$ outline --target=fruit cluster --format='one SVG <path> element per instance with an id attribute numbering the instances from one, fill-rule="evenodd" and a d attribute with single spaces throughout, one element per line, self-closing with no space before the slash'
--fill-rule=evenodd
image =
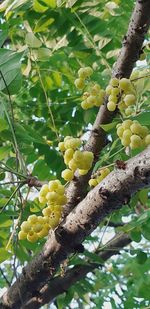
<path id="1" fill-rule="evenodd" d="M 122 124 L 118 124 L 117 127 L 117 134 L 121 140 L 122 145 L 126 147 L 128 146 L 132 149 L 136 149 L 142 147 L 144 147 L 150 145 L 150 137 L 149 130 L 146 126 L 142 126 L 137 120 L 133 121 L 129 119 L 127 120 L 125 120 Z"/>
<path id="2" fill-rule="evenodd" d="M 133 111 L 133 107 L 135 106 L 136 102 L 136 93 L 132 83 L 130 80 L 131 79 L 124 78 L 120 79 L 120 80 L 116 78 L 112 78 L 110 81 L 110 82 L 106 89 L 106 93 L 108 96 L 108 101 L 107 106 L 108 110 L 112 112 L 116 110 L 117 106 L 121 112 L 126 114 L 127 116 L 131 115 Z"/>
<path id="3" fill-rule="evenodd" d="M 92 187 L 94 187 L 99 183 L 110 173 L 110 169 L 108 168 L 104 168 L 99 170 L 93 175 L 92 176 L 92 177 L 89 181 L 89 185 Z"/>
<path id="4" fill-rule="evenodd" d="M 90 67 L 83 67 L 85 68 L 80 68 L 78 71 L 78 76 L 80 77 L 75 80 L 75 84 L 76 88 L 81 90 L 85 87 L 85 83 L 86 79 L 90 77 L 92 75 L 93 71 L 94 70 Z"/>
<path id="5" fill-rule="evenodd" d="M 39 200 L 41 204 L 47 204 L 48 206 L 55 205 L 63 205 L 66 203 L 67 199 L 64 193 L 65 193 L 65 189 L 64 187 L 59 180 L 53 180 L 48 182 L 50 183 L 48 184 L 44 184 L 41 189 L 39 195 Z"/>
<path id="6" fill-rule="evenodd" d="M 60 151 L 63 152 L 64 156 L 64 163 L 69 167 L 63 171 L 62 172 L 62 179 L 63 177 L 66 181 L 70 181 L 72 180 L 74 176 L 74 172 L 78 169 L 78 171 L 80 175 L 84 175 L 88 173 L 88 172 L 92 166 L 93 159 L 94 157 L 92 152 L 87 151 L 83 151 L 79 150 L 79 148 L 81 145 L 81 140 L 78 138 L 74 138 L 70 136 L 66 136 L 68 137 L 65 137 L 64 141 L 59 143 L 58 146 Z"/>
<path id="7" fill-rule="evenodd" d="M 88 85 L 88 91 L 84 92 L 83 95 L 83 100 L 81 103 L 81 107 L 85 110 L 86 110 L 93 107 L 93 106 L 97 106 L 98 107 L 102 105 L 104 100 L 105 92 L 103 89 L 101 89 L 100 85 L 99 85 L 95 83 L 94 85 Z M 90 77 L 92 75 L 93 71 L 93 69 L 89 67 L 84 67 L 86 68 L 81 68 L 79 69 L 78 74 L 79 78 L 75 80 L 75 87 L 81 90 L 86 87 L 86 79 Z"/>
<path id="8" fill-rule="evenodd" d="M 49 231 L 50 227 L 48 220 L 48 219 L 42 216 L 41 216 L 32 215 L 28 217 L 27 221 L 24 221 L 21 225 L 21 229 L 19 232 L 18 236 L 20 240 L 24 240 L 26 239 L 30 242 L 35 242 L 39 239 L 44 237 L 47 236 Z"/>
<path id="9" fill-rule="evenodd" d="M 100 107 L 103 103 L 105 94 L 105 91 L 102 89 L 101 89 L 100 85 L 96 84 L 94 85 L 90 88 L 88 92 L 84 92 L 83 95 L 83 101 L 81 103 L 81 107 L 85 110 L 93 107 L 94 106 Z"/>
<path id="10" fill-rule="evenodd" d="M 24 221 L 21 225 L 21 230 L 19 233 L 19 239 L 21 240 L 26 239 L 31 242 L 35 242 L 39 239 L 44 237 L 47 236 L 50 229 L 53 229 L 58 225 L 61 218 L 62 212 L 62 206 L 67 203 L 67 199 L 65 195 L 65 189 L 64 187 L 59 180 L 54 180 L 47 183 L 49 184 L 44 184 L 41 189 L 39 195 L 39 200 L 42 205 L 43 205 L 47 204 L 48 206 L 42 210 L 42 212 L 43 216 L 39 216 L 33 215 L 29 216 L 27 221 Z"/>

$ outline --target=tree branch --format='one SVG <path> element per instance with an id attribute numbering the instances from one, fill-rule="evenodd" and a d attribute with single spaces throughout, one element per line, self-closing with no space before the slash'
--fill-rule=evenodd
<path id="1" fill-rule="evenodd" d="M 18 279 L 3 296 L 2 300 L 3 308 L 11 308 L 16 309 L 20 308 L 21 303 L 20 296 L 21 294 L 23 303 L 26 303 L 28 300 L 37 295 L 38 291 L 53 277 L 59 265 L 73 252 L 75 252 L 78 247 L 83 241 L 97 226 L 109 214 L 116 210 L 121 209 L 122 205 L 128 203 L 133 194 L 140 189 L 148 187 L 150 184 L 150 146 L 146 150 L 126 162 L 126 170 L 117 169 L 112 172 L 100 183 L 92 190 L 87 195 L 67 217 L 65 221 L 61 223 L 55 231 L 52 231 L 50 236 L 39 255 L 38 255 L 24 268 L 22 273 Z"/>
<path id="2" fill-rule="evenodd" d="M 140 52 L 144 39 L 146 33 L 150 24 L 150 0 L 137 0 L 136 3 L 135 8 L 132 14 L 127 33 L 124 38 L 122 48 L 120 54 L 118 58 L 113 72 L 113 76 L 120 78 L 125 77 L 129 77 L 136 62 L 139 58 Z M 110 123 L 114 117 L 116 113 L 109 112 L 106 105 L 107 103 L 107 96 L 105 99 L 104 105 L 101 106 L 98 113 L 92 129 L 91 134 L 87 143 L 85 146 L 85 150 L 92 151 L 95 157 L 95 162 L 100 152 L 106 144 L 106 134 L 100 125 Z M 79 176 L 77 172 L 75 175 L 75 178 L 69 185 L 67 189 L 67 199 L 68 201 L 65 208 L 65 216 L 79 203 L 86 194 L 86 190 L 88 181 L 90 177 L 92 170 L 85 176 Z"/>
<path id="3" fill-rule="evenodd" d="M 112 256 L 118 254 L 121 249 L 129 244 L 130 244 L 131 240 L 128 234 L 125 234 L 121 233 L 119 234 L 118 234 L 111 240 L 107 243 L 105 248 L 100 251 L 98 255 L 100 259 L 100 263 L 88 263 L 85 265 L 77 265 L 72 268 L 67 270 L 64 276 L 58 276 L 53 279 L 40 290 L 38 295 L 32 298 L 24 305 L 22 309 L 37 309 L 41 307 L 41 306 L 50 302 L 54 301 L 55 298 L 62 293 L 67 292 L 68 289 L 74 284 L 85 277 L 88 273 L 94 271 L 94 269 L 99 267 Z"/>

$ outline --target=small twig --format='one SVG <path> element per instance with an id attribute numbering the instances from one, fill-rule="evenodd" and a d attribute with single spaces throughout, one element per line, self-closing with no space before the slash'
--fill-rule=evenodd
<path id="1" fill-rule="evenodd" d="M 4 273 L 1 267 L 0 266 L 0 271 L 8 286 L 9 286 L 10 288 L 11 284 Z"/>
<path id="2" fill-rule="evenodd" d="M 24 179 L 28 179 L 26 178 L 28 177 L 18 172 L 11 169 L 12 168 L 3 167 L 0 165 L 0 169 L 1 169 L 8 172 L 16 175 L 24 178 Z M 3 164 L 3 163 L 0 162 L 0 164 Z"/>
<path id="3" fill-rule="evenodd" d="M 143 76 L 132 79 L 131 78 L 131 82 L 136 81 L 140 79 L 141 79 L 145 78 L 150 77 L 150 74 Z"/>
<path id="4" fill-rule="evenodd" d="M 12 122 L 9 117 L 6 109 L 4 104 L 3 104 L 7 119 L 8 119 L 8 122 L 10 126 L 10 130 L 11 129 L 14 141 L 14 147 L 16 155 L 16 166 L 18 172 L 18 164 L 19 162 L 21 166 L 23 171 L 25 172 L 26 170 L 24 162 L 21 154 L 19 148 L 16 137 L 16 134 L 14 125 L 15 121 L 13 109 L 13 106 L 10 93 L 8 86 L 3 75 L 2 71 L 0 69 L 0 74 L 6 88 L 8 95 L 10 105 L 11 113 Z"/>
<path id="5" fill-rule="evenodd" d="M 18 184 L 21 183 L 25 183 L 25 181 L 24 180 L 20 181 L 22 180 L 18 181 L 14 181 L 6 182 L 1 183 L 0 181 L 0 185 L 2 185 L 13 184 L 11 185 L 18 183 Z"/>
<path id="6" fill-rule="evenodd" d="M 7 206 L 11 200 L 15 195 L 18 190 L 23 186 L 22 182 L 21 184 L 19 184 L 15 190 L 11 195 L 8 200 L 3 207 L 0 212 L 0 215 L 2 213 Z"/>

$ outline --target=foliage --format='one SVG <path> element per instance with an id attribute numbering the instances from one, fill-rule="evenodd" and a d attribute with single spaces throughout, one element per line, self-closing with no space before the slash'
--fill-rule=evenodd
<path id="1" fill-rule="evenodd" d="M 97 83 L 104 89 L 108 86 L 113 66 L 117 58 L 133 7 L 134 1 L 115 0 L 111 1 L 93 1 L 73 0 L 67 1 L 57 0 L 21 0 L 17 1 L 5 0 L 0 5 L 1 26 L 0 39 L 0 134 L 0 254 L 1 269 L 0 286 L 2 288 L 13 281 L 20 268 L 36 254 L 43 246 L 45 239 L 39 239 L 38 244 L 18 239 L 21 223 L 33 214 L 40 216 L 42 212 L 41 206 L 37 197 L 39 189 L 28 186 L 25 182 L 28 174 L 37 177 L 39 181 L 50 181 L 58 178 L 64 184 L 61 174 L 65 167 L 62 154 L 58 150 L 58 143 L 63 140 L 65 136 L 82 137 L 84 144 L 87 140 L 98 110 L 96 106 L 84 111 L 81 106 L 82 98 L 82 91 L 75 88 L 74 81 L 78 78 L 77 73 L 81 67 L 92 67 L 94 72 L 91 78 L 91 83 Z M 150 257 L 148 252 L 150 237 L 150 210 L 149 189 L 144 189 L 136 194 L 129 203 L 121 211 L 117 211 L 107 219 L 108 224 L 102 223 L 92 235 L 85 240 L 86 253 L 71 257 L 67 266 L 90 262 L 99 262 L 93 248 L 103 245 L 104 239 L 120 231 L 130 234 L 133 241 L 130 247 L 122 250 L 121 255 L 114 258 L 92 274 L 69 288 L 67 292 L 57 297 L 56 302 L 59 309 L 68 308 L 70 301 L 73 307 L 102 308 L 105 303 L 110 301 L 112 308 L 142 308 L 150 304 L 150 280 L 148 273 L 150 266 Z M 143 147 L 129 151 L 122 146 L 116 131 L 116 125 L 122 122 L 122 116 L 118 113 L 112 123 L 101 125 L 108 137 L 109 143 L 104 147 L 94 168 L 94 174 L 99 168 L 108 167 L 112 171 L 116 160 L 126 160 L 140 152 Z M 150 129 L 149 89 L 150 81 L 149 63 L 150 57 L 148 46 L 144 49 L 145 60 L 137 64 L 134 70 L 138 76 L 135 82 L 137 100 L 135 113 L 130 117 Z M 108 225 L 110 221 L 121 225 L 115 228 Z M 150 39 L 148 33 L 146 42 Z M 128 223 L 122 226 L 123 221 Z"/>

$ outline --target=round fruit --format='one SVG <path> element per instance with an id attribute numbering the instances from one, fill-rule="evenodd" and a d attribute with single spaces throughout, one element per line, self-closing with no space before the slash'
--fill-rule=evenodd
<path id="1" fill-rule="evenodd" d="M 19 231 L 18 236 L 19 240 L 25 240 L 27 237 L 27 233 L 26 233 L 23 231 Z"/>
<path id="2" fill-rule="evenodd" d="M 126 129 L 130 129 L 130 127 L 132 124 L 132 120 L 128 119 L 129 120 L 125 120 L 122 124 L 123 128 Z"/>
<path id="3" fill-rule="evenodd" d="M 81 89 L 83 89 L 85 85 L 84 83 L 84 79 L 80 78 L 79 78 L 77 79 L 76 79 L 74 83 L 75 83 L 76 88 Z"/>
<path id="4" fill-rule="evenodd" d="M 131 130 L 129 129 L 125 129 L 123 133 L 123 139 L 130 139 L 130 138 L 132 134 Z"/>
<path id="5" fill-rule="evenodd" d="M 121 138 L 123 134 L 124 130 L 125 129 L 121 126 L 119 127 L 118 127 L 117 131 L 117 135 Z"/>
<path id="6" fill-rule="evenodd" d="M 30 215 L 28 218 L 28 223 L 31 225 L 35 224 L 37 221 L 37 216 L 35 215 Z"/>
<path id="7" fill-rule="evenodd" d="M 107 96 L 111 95 L 113 88 L 111 85 L 109 85 L 105 88 L 107 89 L 105 90 L 107 95 L 109 95 Z"/>
<path id="8" fill-rule="evenodd" d="M 69 163 L 69 168 L 74 172 L 78 167 L 76 161 L 73 159 L 71 159 Z"/>
<path id="9" fill-rule="evenodd" d="M 122 138 L 121 141 L 122 145 L 126 147 L 129 146 L 130 142 L 130 138 L 128 137 L 126 138 Z"/>
<path id="10" fill-rule="evenodd" d="M 97 102 L 96 96 L 91 95 L 87 98 L 87 102 L 90 106 L 91 104 L 91 108 L 94 104 L 95 106 L 96 100 Z"/>
<path id="11" fill-rule="evenodd" d="M 38 239 L 38 235 L 34 232 L 32 231 L 27 234 L 27 239 L 28 241 L 33 243 L 37 241 Z"/>
<path id="12" fill-rule="evenodd" d="M 92 107 L 93 105 L 88 103 L 87 100 L 85 100 L 81 102 L 81 107 L 85 110 L 86 110 Z"/>
<path id="13" fill-rule="evenodd" d="M 111 79 L 109 84 L 113 87 L 117 87 L 119 84 L 119 79 L 117 78 L 113 78 Z"/>
<path id="14" fill-rule="evenodd" d="M 89 181 L 89 185 L 94 187 L 98 184 L 96 179 L 90 179 Z"/>
<path id="15" fill-rule="evenodd" d="M 39 223 L 35 224 L 33 227 L 33 231 L 36 233 L 40 232 L 42 229 L 42 225 Z"/>
<path id="16" fill-rule="evenodd" d="M 114 102 L 110 101 L 107 103 L 107 109 L 111 112 L 115 111 L 116 109 L 116 104 Z"/>
<path id="17" fill-rule="evenodd" d="M 146 145 L 150 145 L 150 134 L 149 134 L 145 137 L 144 141 Z"/>
<path id="18" fill-rule="evenodd" d="M 31 226 L 29 222 L 25 221 L 21 224 L 21 229 L 24 233 L 28 233 L 31 229 L 32 226 Z"/>
<path id="19" fill-rule="evenodd" d="M 65 147 L 64 142 L 59 142 L 58 146 L 60 151 L 64 152 L 65 151 Z"/>
<path id="20" fill-rule="evenodd" d="M 131 94 L 127 94 L 124 99 L 124 101 L 127 106 L 134 105 L 136 103 L 136 99 L 135 95 Z"/>
<path id="21" fill-rule="evenodd" d="M 93 69 L 90 67 L 85 67 L 84 70 L 85 76 L 88 77 L 92 75 L 93 73 Z"/>
<path id="22" fill-rule="evenodd" d="M 48 192 L 46 196 L 46 198 L 48 202 L 53 204 L 53 203 L 57 204 L 57 199 L 58 201 L 59 194 L 53 191 L 52 192 Z"/>
<path id="23" fill-rule="evenodd" d="M 119 82 L 119 86 L 121 90 L 126 91 L 128 91 L 129 87 L 130 89 L 131 84 L 130 80 L 126 78 L 122 78 Z"/>
<path id="24" fill-rule="evenodd" d="M 140 124 L 138 123 L 133 123 L 130 127 L 131 132 L 134 134 L 140 135 L 141 129 L 142 128 Z"/>
<path id="25" fill-rule="evenodd" d="M 130 148 L 133 149 L 134 149 L 138 148 L 142 146 L 142 138 L 141 140 L 140 136 L 136 135 L 132 135 L 131 138 Z"/>
<path id="26" fill-rule="evenodd" d="M 69 169 L 64 169 L 66 170 L 62 171 L 61 175 L 63 179 L 64 177 L 64 180 L 69 181 L 71 181 L 73 179 L 74 175 L 73 171 Z"/>

